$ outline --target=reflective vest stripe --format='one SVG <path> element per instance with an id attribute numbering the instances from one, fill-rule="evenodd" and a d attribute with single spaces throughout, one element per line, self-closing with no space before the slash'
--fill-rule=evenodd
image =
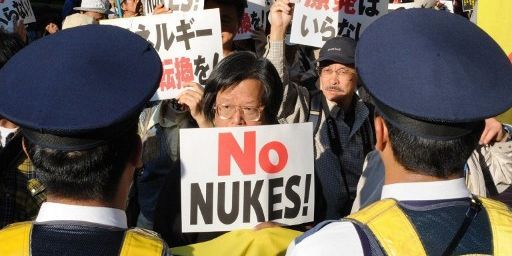
<path id="1" fill-rule="evenodd" d="M 386 199 L 377 202 L 367 207 L 362 210 L 347 217 L 347 218 L 355 220 L 365 225 L 370 229 L 381 246 L 388 255 L 426 255 L 423 245 L 416 231 L 412 225 L 409 219 L 400 208 L 395 200 L 391 199 Z M 482 197 L 478 197 L 482 203 L 483 207 L 487 213 L 491 227 L 493 248 L 493 255 L 512 255 L 512 215 L 512 211 L 503 203 Z"/>
<path id="2" fill-rule="evenodd" d="M 33 226 L 32 222 L 20 222 L 8 226 L 0 231 L 0 256 L 29 256 L 31 251 L 30 244 L 31 231 Z M 164 242 L 154 233 L 140 229 L 132 229 L 126 231 L 120 254 L 122 256 L 134 255 L 155 256 L 162 256 L 167 247 L 164 248 Z"/>
<path id="3" fill-rule="evenodd" d="M 485 198 L 479 197 L 482 203 L 488 214 L 492 232 L 493 238 L 493 255 L 512 255 L 512 213 L 505 204 L 492 200 Z"/>
<path id="4" fill-rule="evenodd" d="M 14 224 L 10 225 L 0 232 L 0 255 L 5 256 L 30 256 L 30 238 L 32 227 L 32 222 L 21 222 Z"/>
<path id="5" fill-rule="evenodd" d="M 164 246 L 162 241 L 155 235 L 143 230 L 139 229 L 132 229 L 125 232 L 125 237 L 122 246 L 120 256 L 136 255 L 159 256 L 163 255 Z"/>
<path id="6" fill-rule="evenodd" d="M 366 225 L 372 232 L 387 255 L 426 255 L 423 245 L 415 229 L 408 218 L 400 208 L 395 200 L 389 199 L 384 199 L 373 204 L 354 214 L 347 216 L 347 218 L 355 220 Z"/>

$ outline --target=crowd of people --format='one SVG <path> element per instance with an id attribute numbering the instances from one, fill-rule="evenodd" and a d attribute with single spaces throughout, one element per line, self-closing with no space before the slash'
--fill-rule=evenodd
<path id="1" fill-rule="evenodd" d="M 125 0 L 118 3 L 104 0 L 65 1 L 63 24 L 47 23 L 47 36 L 29 43 L 22 23 L 17 24 L 15 33 L 0 32 L 0 229 L 0 255 L 141 255 L 452 255 L 471 254 L 510 255 L 512 238 L 512 126 L 497 120 L 496 116 L 512 107 L 512 63 L 494 40 L 464 16 L 442 11 L 437 1 L 428 1 L 431 7 L 393 11 L 372 23 L 358 40 L 341 36 L 330 38 L 319 50 L 309 46 L 285 44 L 286 32 L 291 27 L 294 4 L 292 0 L 275 0 L 270 7 L 267 31 L 254 31 L 255 37 L 242 43 L 234 40 L 248 4 L 243 0 L 205 0 L 204 9 L 220 8 L 223 58 L 215 67 L 204 84 L 192 82 L 174 99 L 149 102 L 162 78 L 162 62 L 152 44 L 128 30 L 97 23 L 102 19 L 145 15 L 140 0 Z M 269 220 L 247 230 L 190 233 L 182 231 L 180 129 L 288 124 L 312 122 L 315 195 L 314 221 L 288 227 Z M 173 13 L 163 5 L 155 5 L 152 14 Z M 198 154 L 212 154 L 198 150 Z"/>

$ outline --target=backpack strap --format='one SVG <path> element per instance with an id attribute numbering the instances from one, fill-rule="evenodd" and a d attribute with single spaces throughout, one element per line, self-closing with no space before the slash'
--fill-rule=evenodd
<path id="1" fill-rule="evenodd" d="M 0 231 L 0 255 L 5 256 L 30 256 L 30 238 L 33 224 L 29 221 L 26 222 L 23 222 L 12 224 Z"/>
<path id="2" fill-rule="evenodd" d="M 363 251 L 364 256 L 384 256 L 385 254 L 378 241 L 375 237 L 370 229 L 365 225 L 355 220 L 351 219 L 343 219 L 343 221 L 351 222 L 356 230 L 360 240 Z"/>
<path id="3" fill-rule="evenodd" d="M 385 200 L 378 201 L 360 211 L 345 217 L 349 219 L 357 221 L 369 228 L 387 255 L 426 255 L 426 252 L 417 232 L 409 219 L 401 209 L 397 202 L 392 199 L 383 199 Z"/>
<path id="4" fill-rule="evenodd" d="M 475 151 L 477 152 L 478 156 L 479 165 L 484 179 L 484 182 L 488 198 L 489 197 L 494 197 L 498 195 L 499 193 L 495 184 L 492 176 L 489 167 L 485 161 L 485 157 L 483 155 L 481 151 L 482 146 L 479 146 Z"/>
<path id="5" fill-rule="evenodd" d="M 319 89 L 314 91 L 310 91 L 310 109 L 308 119 L 308 121 L 313 123 L 314 130 L 313 131 L 313 138 L 318 132 L 320 125 L 321 118 L 322 112 L 322 93 Z"/>
<path id="6" fill-rule="evenodd" d="M 482 197 L 478 197 L 487 213 L 491 227 L 491 229 L 493 240 L 493 255 L 512 255 L 512 211 L 504 204 L 500 202 L 490 199 Z"/>
<path id="7" fill-rule="evenodd" d="M 144 229 L 139 228 L 135 228 L 126 231 L 123 243 L 121 249 L 120 256 L 144 255 L 151 256 L 156 256 L 167 255 L 167 246 L 163 240 L 159 237 L 157 233 Z"/>

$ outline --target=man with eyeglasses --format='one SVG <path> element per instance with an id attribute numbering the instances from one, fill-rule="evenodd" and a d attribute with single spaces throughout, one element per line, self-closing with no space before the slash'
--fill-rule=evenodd
<path id="1" fill-rule="evenodd" d="M 359 99 L 355 92 L 358 84 L 358 76 L 354 66 L 356 42 L 352 39 L 347 37 L 336 37 L 327 41 L 320 51 L 319 57 L 317 61 L 318 69 L 317 91 L 309 91 L 304 87 L 289 82 L 284 59 L 284 45 L 283 41 L 286 29 L 290 23 L 292 10 L 289 0 L 277 0 L 271 8 L 270 15 L 272 23 L 269 44 L 269 51 L 267 57 L 276 67 L 285 85 L 285 94 L 280 113 L 280 122 L 284 123 L 301 122 L 314 122 L 315 160 L 316 186 L 315 213 L 315 222 L 330 219 L 338 219 L 348 214 L 355 196 L 356 186 L 360 176 L 365 156 L 373 147 L 373 130 L 370 122 L 372 114 L 366 104 Z"/>

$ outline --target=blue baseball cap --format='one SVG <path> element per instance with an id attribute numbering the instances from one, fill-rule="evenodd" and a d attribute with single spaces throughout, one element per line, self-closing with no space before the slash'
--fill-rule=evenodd
<path id="1" fill-rule="evenodd" d="M 355 40 L 349 37 L 335 37 L 326 41 L 324 45 L 320 50 L 319 57 L 316 62 L 330 61 L 343 64 L 355 64 L 355 52 L 357 44 Z"/>
<path id="2" fill-rule="evenodd" d="M 61 31 L 54 35 L 42 38 L 32 43 L 13 56 L 0 71 L 0 115 L 20 126 L 25 137 L 33 143 L 49 148 L 64 150 L 84 150 L 99 146 L 118 136 L 128 129 L 128 125 L 135 124 L 143 108 L 155 92 L 161 79 L 162 69 L 161 61 L 156 51 L 149 42 L 134 33 L 122 28 L 105 25 L 88 25 Z"/>
<path id="3" fill-rule="evenodd" d="M 404 130 L 421 137 L 443 140 L 456 138 L 482 128 L 484 119 L 498 115 L 512 106 L 512 65 L 504 52 L 496 42 L 481 29 L 461 16 L 445 12 L 428 9 L 410 9 L 390 13 L 376 20 L 366 29 L 358 43 L 356 51 L 356 67 L 362 82 L 374 100 L 378 109 L 387 121 Z"/>

